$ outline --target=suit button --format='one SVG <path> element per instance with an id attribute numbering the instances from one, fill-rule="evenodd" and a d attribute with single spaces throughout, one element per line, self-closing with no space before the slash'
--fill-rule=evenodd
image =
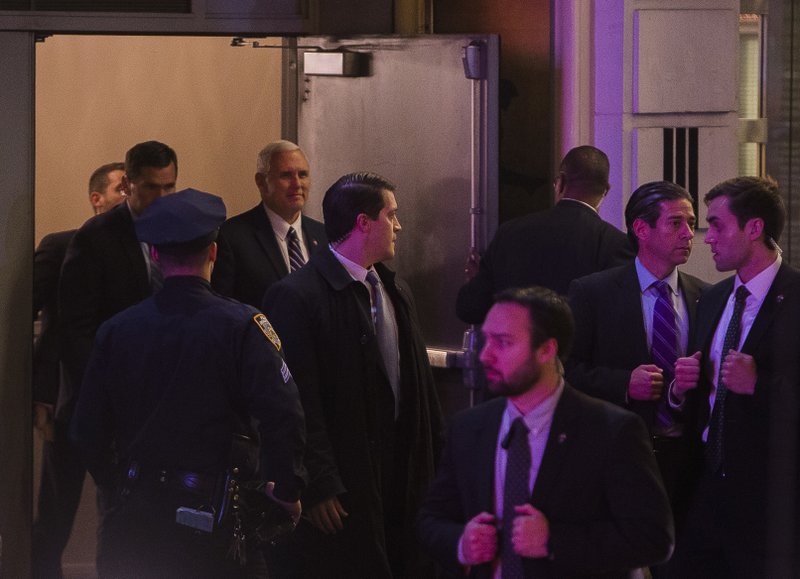
<path id="1" fill-rule="evenodd" d="M 362 334 L 360 338 L 360 343 L 363 345 L 367 344 L 367 343 L 369 339 L 367 335 L 366 334 Z"/>

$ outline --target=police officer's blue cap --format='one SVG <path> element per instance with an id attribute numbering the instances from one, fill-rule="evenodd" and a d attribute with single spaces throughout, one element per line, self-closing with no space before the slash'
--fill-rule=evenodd
<path id="1" fill-rule="evenodd" d="M 204 192 L 189 188 L 156 199 L 135 222 L 136 235 L 140 241 L 163 248 L 171 248 L 187 250 L 199 250 L 205 248 L 215 240 L 219 228 L 226 218 L 226 209 L 223 201 L 220 197 Z"/>

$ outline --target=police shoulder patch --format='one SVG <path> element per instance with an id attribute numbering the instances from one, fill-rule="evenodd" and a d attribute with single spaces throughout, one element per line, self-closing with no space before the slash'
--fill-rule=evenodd
<path id="1" fill-rule="evenodd" d="M 266 316 L 262 313 L 258 313 L 252 318 L 256 323 L 264 334 L 275 347 L 280 351 L 281 347 L 280 339 L 268 320 Z"/>

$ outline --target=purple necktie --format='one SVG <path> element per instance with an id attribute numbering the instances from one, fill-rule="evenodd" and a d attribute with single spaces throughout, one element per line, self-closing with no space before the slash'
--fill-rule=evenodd
<path id="1" fill-rule="evenodd" d="M 667 401 L 667 390 L 674 377 L 674 370 L 678 352 L 678 328 L 677 315 L 671 297 L 671 289 L 665 281 L 659 281 L 652 284 L 658 293 L 653 313 L 651 356 L 652 362 L 663 370 L 664 385 L 656 414 L 656 430 L 661 434 L 668 432 L 675 423 L 669 411 Z"/>

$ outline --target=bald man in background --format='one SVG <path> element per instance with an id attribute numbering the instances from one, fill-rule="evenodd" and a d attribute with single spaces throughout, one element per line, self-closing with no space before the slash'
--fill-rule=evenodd
<path id="1" fill-rule="evenodd" d="M 561 163 L 554 185 L 558 201 L 553 208 L 514 219 L 502 224 L 482 258 L 473 251 L 468 260 L 466 270 L 469 280 L 459 291 L 456 303 L 456 313 L 461 320 L 470 324 L 480 324 L 491 306 L 496 293 L 511 287 L 544 286 L 566 296 L 571 280 L 632 261 L 635 254 L 624 233 L 600 217 L 598 207 L 609 191 L 609 162 L 605 152 L 587 145 L 574 148 L 567 153 Z"/>

